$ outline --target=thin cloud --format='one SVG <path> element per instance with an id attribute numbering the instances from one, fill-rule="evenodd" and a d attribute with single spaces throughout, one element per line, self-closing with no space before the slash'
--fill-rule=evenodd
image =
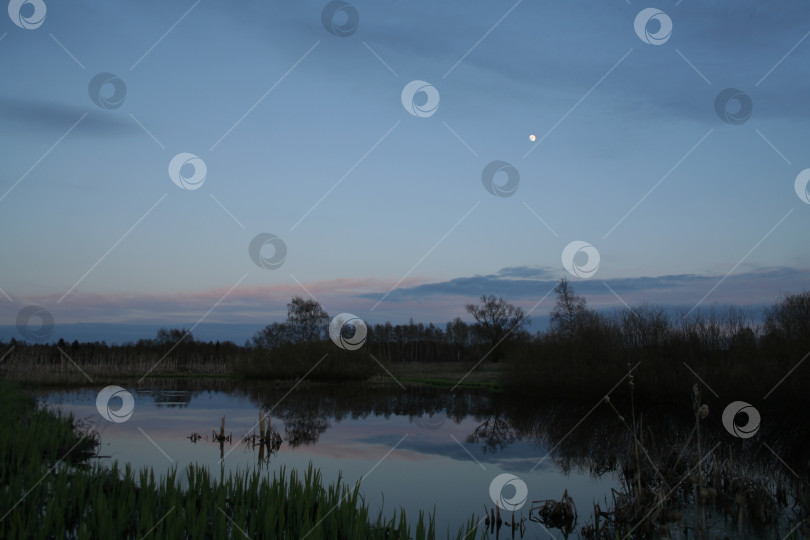
<path id="1" fill-rule="evenodd" d="M 491 294 L 515 301 L 536 299 L 546 293 L 564 274 L 544 268 L 518 267 L 507 267 L 492 275 L 457 278 L 442 282 L 422 284 L 414 287 L 397 289 L 390 294 L 387 300 L 392 302 L 411 301 L 430 297 L 449 296 L 476 297 L 485 294 Z M 597 303 L 605 302 L 611 304 L 620 302 L 605 288 L 605 282 L 619 295 L 627 295 L 634 302 L 648 301 L 654 303 L 686 303 L 695 295 L 695 302 L 721 279 L 721 275 L 679 274 L 672 275 L 580 280 L 571 279 L 577 293 L 593 298 Z M 782 292 L 802 290 L 810 285 L 810 269 L 783 267 L 772 267 L 736 274 L 728 277 L 717 291 L 715 300 L 736 303 L 766 303 Z M 363 295 L 370 298 L 374 295 Z"/>
<path id="2" fill-rule="evenodd" d="M 87 136 L 107 136 L 136 134 L 140 128 L 128 118 L 111 112 L 105 112 L 91 109 L 91 105 L 83 107 L 57 102 L 42 100 L 31 100 L 7 97 L 1 97 L 0 102 L 0 116 L 8 123 L 12 123 L 27 131 L 39 132 L 44 131 L 51 133 L 64 133 L 65 129 L 77 121 L 83 114 L 88 113 L 86 117 L 76 131 L 77 134 Z"/>

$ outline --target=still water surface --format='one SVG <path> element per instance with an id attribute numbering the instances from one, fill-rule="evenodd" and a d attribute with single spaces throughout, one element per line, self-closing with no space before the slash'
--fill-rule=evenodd
<path id="1" fill-rule="evenodd" d="M 190 385 L 181 382 L 161 388 L 127 388 L 135 398 L 135 409 L 128 421 L 116 423 L 103 420 L 95 406 L 99 387 L 40 392 L 38 397 L 50 406 L 93 424 L 101 434 L 101 463 L 130 463 L 136 470 L 147 465 L 160 474 L 175 466 L 182 472 L 189 463 L 205 464 L 215 474 L 258 468 L 272 472 L 283 466 L 304 472 L 310 462 L 322 471 L 325 482 L 336 481 L 339 475 L 351 485 L 361 480 L 361 492 L 371 509 L 389 515 L 401 507 L 414 519 L 419 510 L 435 511 L 437 531 L 456 530 L 474 515 L 480 518 L 485 508 L 493 506 L 488 489 L 493 478 L 506 471 L 525 480 L 530 496 L 522 512 L 526 516 L 532 499 L 559 498 L 566 488 L 581 508 L 588 508 L 619 483 L 613 474 L 594 479 L 587 471 L 561 472 L 550 458 L 529 472 L 550 450 L 543 445 L 522 440 L 507 426 L 494 426 L 486 440 L 472 441 L 471 436 L 488 420 L 493 425 L 493 398 L 485 393 L 459 393 L 453 397 L 437 391 L 413 393 L 352 386 L 316 386 L 298 388 L 282 400 L 288 389 L 274 387 L 201 389 L 199 383 Z M 272 427 L 280 433 L 283 442 L 276 453 L 259 463 L 259 452 L 241 441 L 243 435 L 256 431 L 260 406 L 271 411 Z M 220 463 L 220 445 L 212 440 L 212 430 L 218 432 L 224 415 L 226 434 L 233 434 L 232 442 L 223 444 L 224 463 Z M 193 432 L 205 436 L 195 443 L 188 438 Z"/>
<path id="2" fill-rule="evenodd" d="M 95 405 L 99 387 L 40 391 L 37 396 L 48 406 L 69 413 L 95 426 L 101 434 L 100 463 L 130 463 L 134 468 L 151 467 L 159 475 L 176 466 L 183 481 L 186 464 L 205 464 L 214 476 L 259 468 L 271 474 L 282 466 L 304 472 L 310 463 L 320 469 L 327 484 L 340 478 L 352 485 L 361 480 L 361 493 L 375 516 L 380 509 L 386 517 L 402 507 L 413 522 L 420 510 L 435 512 L 437 531 L 456 531 L 472 517 L 480 518 L 493 504 L 489 491 L 492 480 L 502 473 L 515 474 L 528 488 L 527 502 L 515 516 L 528 518 L 532 501 L 559 500 L 566 489 L 580 513 L 576 531 L 590 519 L 594 501 L 606 508 L 612 489 L 622 489 L 616 463 L 626 454 L 632 435 L 615 407 L 529 404 L 506 395 L 474 390 L 456 391 L 425 389 L 396 390 L 359 384 L 282 386 L 271 384 L 247 384 L 213 380 L 163 380 L 155 386 L 129 387 L 136 403 L 132 416 L 121 424 L 103 420 Z M 258 430 L 258 410 L 270 411 L 271 424 L 283 440 L 277 451 L 263 457 L 241 438 Z M 659 431 L 668 435 L 690 427 L 690 413 L 650 415 Z M 547 538 L 549 534 L 539 523 L 527 522 L 526 538 Z M 221 445 L 211 439 L 225 416 L 225 435 L 232 434 L 232 441 Z M 782 466 L 766 453 L 766 464 L 777 469 Z M 714 437 L 723 441 L 724 432 L 715 429 Z M 203 436 L 194 443 L 190 436 L 195 433 Z M 507 486 L 503 495 L 510 497 L 514 492 Z M 683 416 L 681 425 L 672 419 Z"/>

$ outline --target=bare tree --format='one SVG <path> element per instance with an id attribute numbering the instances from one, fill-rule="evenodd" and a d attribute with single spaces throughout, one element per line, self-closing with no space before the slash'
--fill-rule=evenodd
<path id="1" fill-rule="evenodd" d="M 456 354 L 456 360 L 460 360 L 462 352 L 469 344 L 470 338 L 470 328 L 460 317 L 456 317 L 454 320 L 446 324 L 445 339 L 454 346 Z"/>
<path id="2" fill-rule="evenodd" d="M 630 309 L 625 309 L 618 313 L 618 322 L 625 347 L 633 349 L 662 346 L 667 338 L 671 324 L 666 312 L 661 306 L 651 306 L 645 302 Z"/>
<path id="3" fill-rule="evenodd" d="M 280 323 L 276 322 L 269 325 L 260 330 L 253 336 L 251 341 L 253 346 L 260 349 L 272 349 L 290 342 L 290 333 L 288 327 L 285 323 Z"/>
<path id="4" fill-rule="evenodd" d="M 190 330 L 180 329 L 174 328 L 170 329 L 164 328 L 160 328 L 157 333 L 156 338 L 156 342 L 160 345 L 174 345 L 182 341 L 186 343 L 190 343 L 194 341 L 194 338 Z"/>
<path id="5" fill-rule="evenodd" d="M 587 302 L 584 297 L 577 295 L 571 285 L 564 276 L 557 285 L 554 290 L 557 295 L 557 302 L 550 314 L 550 324 L 552 329 L 562 335 L 567 337 L 571 337 L 575 336 L 583 323 L 588 311 L 586 307 Z"/>
<path id="6" fill-rule="evenodd" d="M 496 350 L 499 345 L 505 344 L 517 337 L 523 327 L 530 323 L 530 319 L 520 307 L 512 305 L 499 297 L 482 295 L 480 304 L 467 304 L 464 309 L 476 319 L 475 331 L 492 346 L 494 360 L 498 358 L 500 351 Z"/>
<path id="7" fill-rule="evenodd" d="M 765 329 L 766 333 L 788 340 L 800 343 L 810 341 L 810 291 L 805 291 L 800 293 L 784 294 L 767 309 L 765 315 Z"/>

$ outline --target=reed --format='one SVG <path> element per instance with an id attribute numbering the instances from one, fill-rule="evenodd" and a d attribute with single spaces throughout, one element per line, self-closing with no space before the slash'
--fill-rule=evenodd
<path id="1" fill-rule="evenodd" d="M 658 441 L 635 419 L 632 380 L 629 387 L 632 426 L 627 423 L 611 400 L 606 400 L 632 435 L 633 443 L 628 445 L 625 455 L 619 458 L 618 468 L 623 489 L 613 490 L 604 504 L 594 503 L 592 519 L 580 528 L 581 537 L 587 539 L 642 538 L 721 538 L 736 530 L 737 537 L 782 537 L 783 531 L 798 530 L 805 522 L 810 523 L 810 510 L 802 501 L 801 493 L 806 492 L 806 483 L 801 480 L 788 484 L 783 482 L 785 474 L 767 479 L 753 475 L 735 460 L 732 448 L 740 446 L 716 444 L 708 449 L 710 439 L 701 427 L 710 414 L 709 407 L 703 402 L 699 383 L 693 384 L 691 402 L 694 424 L 688 436 Z M 552 521 L 540 520 L 549 527 L 563 528 Z"/>

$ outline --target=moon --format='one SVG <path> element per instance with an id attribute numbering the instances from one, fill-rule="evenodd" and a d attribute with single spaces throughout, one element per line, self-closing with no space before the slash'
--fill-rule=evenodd
<path id="1" fill-rule="evenodd" d="M 531 142 L 535 142 L 536 138 L 535 134 L 531 134 L 529 137 L 529 139 Z"/>

